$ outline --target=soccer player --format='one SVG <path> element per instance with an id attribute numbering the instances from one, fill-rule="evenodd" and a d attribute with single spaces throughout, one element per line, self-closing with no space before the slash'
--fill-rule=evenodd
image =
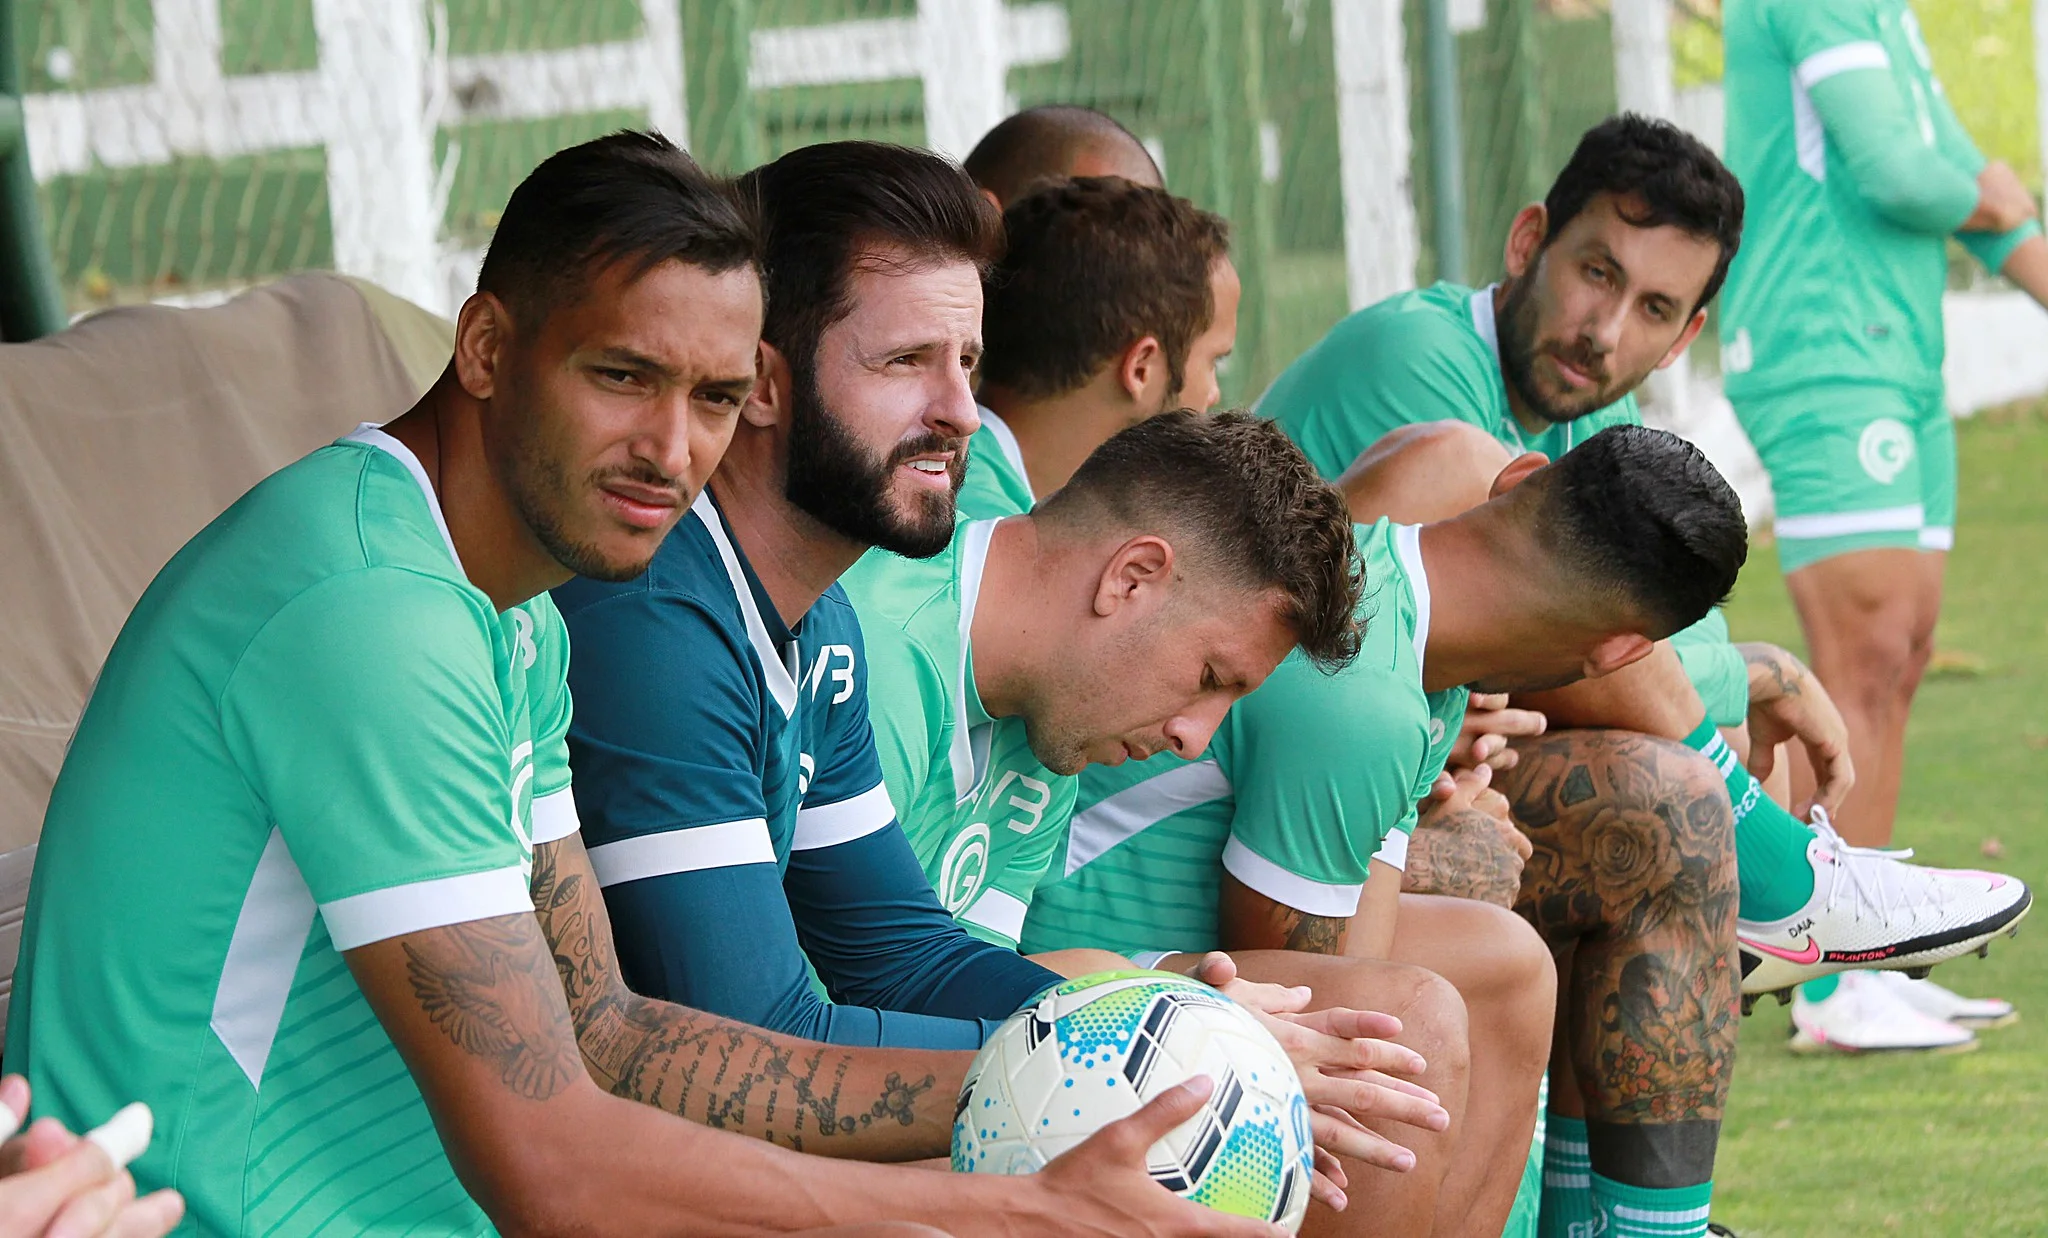
<path id="1" fill-rule="evenodd" d="M 903 1218 L 993 1234 L 1058 1216 L 1079 1225 L 1253 1235 L 1270 1229 L 1173 1200 L 1144 1173 L 1144 1148 L 1194 1111 L 1204 1088 L 1179 1089 L 1034 1178 L 988 1179 L 794 1157 L 789 1148 L 878 1160 L 928 1156 L 944 1145 L 966 1056 L 853 1051 L 782 1036 L 634 995 L 622 984 L 576 822 L 568 779 L 564 629 L 545 591 L 575 572 L 614 579 L 640 574 L 716 465 L 754 382 L 763 301 L 754 228 L 723 190 L 662 138 L 620 133 L 551 156 L 514 191 L 457 326 L 455 355 L 434 388 L 384 428 L 366 426 L 269 477 L 199 534 L 163 569 L 136 607 L 103 668 L 52 794 L 31 891 L 6 1049 L 45 1112 L 77 1130 L 134 1097 L 153 1106 L 158 1134 L 132 1171 L 143 1188 L 175 1187 L 202 1232 L 648 1233 Z"/>
<path id="2" fill-rule="evenodd" d="M 2003 273 L 2041 300 L 2048 297 L 2048 241 L 2042 240 L 2035 203 L 2010 168 L 1980 155 L 1948 102 L 1911 8 L 1902 0 L 1730 0 L 1725 16 L 1728 157 L 1752 204 L 1749 241 L 1730 271 L 1722 329 L 1727 393 L 1772 478 L 1780 559 L 1818 674 L 1844 713 L 1859 778 L 1842 815 L 1842 834 L 1861 846 L 1886 846 L 1892 838 L 1909 709 L 1931 652 L 1957 503 L 1956 441 L 1943 396 L 1943 294 L 1951 235 L 1989 271 Z M 1804 988 L 1793 1012 L 1803 1047 L 1948 1048 L 1970 1038 L 1947 1021 L 1992 1022 L 2011 1016 L 2010 1003 L 1966 999 L 1930 982 L 1871 972 L 1819 980 Z"/>
<path id="3" fill-rule="evenodd" d="M 1878 955 L 1898 966 L 1956 956 L 2004 929 L 2027 901 L 2017 883 L 1919 868 L 1843 846 L 1827 828 L 1807 829 L 1768 799 L 1726 747 L 1701 702 L 1689 697 L 1683 722 L 1654 735 L 1574 717 L 1569 689 L 1533 698 L 1530 705 L 1571 724 L 1518 744 L 1520 762 L 1499 780 L 1535 850 L 1523 878 L 1522 905 L 1551 944 L 1612 943 L 1567 959 L 1561 983 L 1565 1057 L 1595 1071 L 1554 1091 L 1543 1226 L 1551 1233 L 1632 1207 L 1664 1190 L 1687 1196 L 1708 1181 L 1734 1046 L 1734 1020 L 1718 1006 L 1681 1020 L 1690 985 L 1717 984 L 1729 944 L 1702 921 L 1687 952 L 1640 944 L 1665 884 L 1642 868 L 1610 868 L 1612 857 L 1656 855 L 1716 872 L 1732 835 L 1741 887 L 1738 930 L 1748 993 Z M 1262 402 L 1327 473 L 1339 473 L 1382 433 L 1419 422 L 1456 419 L 1479 425 L 1511 447 L 1560 457 L 1604 426 L 1638 421 L 1630 391 L 1695 337 L 1740 234 L 1741 190 L 1711 152 L 1671 125 L 1620 116 L 1589 131 L 1544 201 L 1518 214 L 1506 245 L 1507 280 L 1486 290 L 1437 285 L 1354 313 L 1279 377 Z M 1587 1105 L 1591 1174 L 1574 1106 Z M 1584 689 L 1598 690 L 1639 673 L 1634 668 Z M 1938 934 L 1960 922 L 1970 929 L 1955 942 Z M 1637 665 L 1656 675 L 1659 656 Z"/>
<path id="4" fill-rule="evenodd" d="M 1223 222 L 1162 191 L 1109 177 L 1045 185 L 1013 204 L 1005 216 L 1007 251 L 988 281 L 982 397 L 1019 428 L 992 465 L 975 449 L 960 500 L 964 515 L 987 521 L 1031 511 L 1033 489 L 1058 490 L 1075 475 L 1075 461 L 1181 397 L 1204 409 L 1216 399 L 1213 358 L 1227 349 L 1234 330 L 1234 286 L 1224 284 Z M 990 663 L 1016 643 L 998 639 L 1021 612 L 983 602 L 974 612 L 993 635 L 964 662 L 953 625 L 935 618 L 911 630 L 909 643 L 876 647 L 875 721 L 886 780 L 929 879 L 972 933 L 1014 946 L 1032 889 L 1062 846 L 1076 780 L 1050 773 L 1034 755 L 1024 713 L 1002 713 L 990 704 L 983 674 L 1036 680 L 1044 668 Z M 1443 1018 L 1423 1017 L 1413 1001 L 1446 1001 L 1435 980 L 1405 969 L 1281 957 L 1250 961 L 1281 981 L 1307 979 L 1325 1002 L 1401 1004 L 1410 1043 L 1428 1058 L 1438 1093 L 1457 1093 L 1463 1046 L 1420 1042 Z M 848 591 L 874 628 L 896 628 L 959 591 L 956 564 L 872 553 L 847 575 Z M 1548 1040 L 1551 980 L 1549 956 L 1523 925 L 1530 949 L 1488 955 L 1491 970 L 1522 969 L 1540 995 L 1520 1022 L 1502 1017 L 1476 992 L 1469 1021 L 1510 1040 Z M 1459 1148 L 1482 1147 L 1493 1118 L 1504 1113 L 1526 1133 L 1534 1102 L 1514 1105 L 1488 1091 L 1457 1122 Z M 1442 1160 L 1400 1180 L 1398 1190 L 1429 1204 Z M 971 780 L 960 773 L 951 750 L 970 741 L 977 758 Z M 1388 1216 L 1390 1190 L 1371 1187 L 1377 1221 Z M 1540 1042 L 1530 1060 L 1526 1081 L 1532 1090 L 1542 1056 Z M 1084 697 L 1070 706 L 1084 716 L 1099 707 Z M 1483 1169 L 1482 1159 L 1460 1155 L 1455 1163 Z M 985 406 L 984 430 L 1003 421 Z M 1040 958 L 1065 968 L 1062 951 Z M 1486 908 L 1456 909 L 1484 919 Z"/>

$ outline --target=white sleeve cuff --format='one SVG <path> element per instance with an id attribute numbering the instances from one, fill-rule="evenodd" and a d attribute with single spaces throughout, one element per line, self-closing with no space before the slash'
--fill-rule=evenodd
<path id="1" fill-rule="evenodd" d="M 336 951 L 346 951 L 405 934 L 504 915 L 533 912 L 528 873 L 519 865 L 482 872 L 416 882 L 345 897 L 319 906 Z"/>
<path id="2" fill-rule="evenodd" d="M 884 784 L 878 783 L 867 791 L 848 799 L 828 804 L 801 807 L 797 812 L 791 850 L 811 850 L 832 846 L 860 838 L 884 828 L 898 818 Z"/>
<path id="3" fill-rule="evenodd" d="M 578 832 L 580 827 L 572 788 L 566 787 L 561 790 L 533 800 L 530 813 L 531 841 L 534 846 L 555 842 Z"/>
<path id="4" fill-rule="evenodd" d="M 764 817 L 679 829 L 624 839 L 588 849 L 589 860 L 601 887 L 681 872 L 763 863 L 773 865 L 776 859 Z"/>
<path id="5" fill-rule="evenodd" d="M 1411 837 L 1410 832 L 1397 829 L 1388 833 L 1371 859 L 1384 863 L 1399 871 L 1405 872 L 1405 862 Z"/>
<path id="6" fill-rule="evenodd" d="M 1863 69 L 1885 69 L 1889 67 L 1889 58 L 1882 44 L 1874 40 L 1863 40 L 1833 46 L 1810 56 L 1794 67 L 1794 78 L 1802 88 L 1810 90 L 1821 81 L 1845 72 Z"/>
<path id="7" fill-rule="evenodd" d="M 1314 881 L 1294 873 L 1256 854 L 1233 835 L 1226 846 L 1222 858 L 1224 868 L 1246 886 L 1275 901 L 1310 915 L 1347 918 L 1356 914 L 1363 883 L 1337 884 Z"/>

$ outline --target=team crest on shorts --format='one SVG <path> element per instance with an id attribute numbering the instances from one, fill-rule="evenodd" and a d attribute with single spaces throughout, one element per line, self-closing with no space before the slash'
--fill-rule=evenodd
<path id="1" fill-rule="evenodd" d="M 1879 484 L 1890 485 L 1912 461 L 1915 448 L 1913 433 L 1899 420 L 1887 417 L 1874 420 L 1865 427 L 1858 444 L 1858 459 L 1863 470 Z"/>

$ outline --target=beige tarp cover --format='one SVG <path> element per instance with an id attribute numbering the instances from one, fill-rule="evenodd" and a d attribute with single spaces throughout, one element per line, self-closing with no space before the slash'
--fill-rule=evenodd
<path id="1" fill-rule="evenodd" d="M 384 421 L 408 408 L 443 369 L 453 335 L 447 322 L 373 287 L 334 275 L 310 274 L 279 281 L 212 308 L 134 307 L 107 311 L 40 342 L 0 346 L 0 854 L 35 842 L 55 774 L 98 669 L 133 604 L 162 565 L 197 531 L 264 476 L 364 421 Z M 25 867 L 0 855 L 0 973 L 11 973 Z"/>

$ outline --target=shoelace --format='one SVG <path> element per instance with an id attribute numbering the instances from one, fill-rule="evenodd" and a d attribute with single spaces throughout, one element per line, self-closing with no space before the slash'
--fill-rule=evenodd
<path id="1" fill-rule="evenodd" d="M 1932 878 L 1916 868 L 1902 864 L 1845 864 L 1844 859 L 1903 861 L 1914 856 L 1911 848 L 1890 849 L 1862 847 L 1848 844 L 1835 829 L 1825 808 L 1814 806 L 1810 817 L 1811 826 L 1836 857 L 1826 905 L 1830 912 L 1839 904 L 1845 883 L 1855 899 L 1854 917 L 1860 920 L 1863 907 L 1872 907 L 1886 924 L 1902 909 L 1912 915 L 1935 906 Z M 1890 890 L 1884 877 L 1888 871 L 1900 876 L 1896 890 Z M 1910 885 L 1918 896 L 1907 901 Z"/>

